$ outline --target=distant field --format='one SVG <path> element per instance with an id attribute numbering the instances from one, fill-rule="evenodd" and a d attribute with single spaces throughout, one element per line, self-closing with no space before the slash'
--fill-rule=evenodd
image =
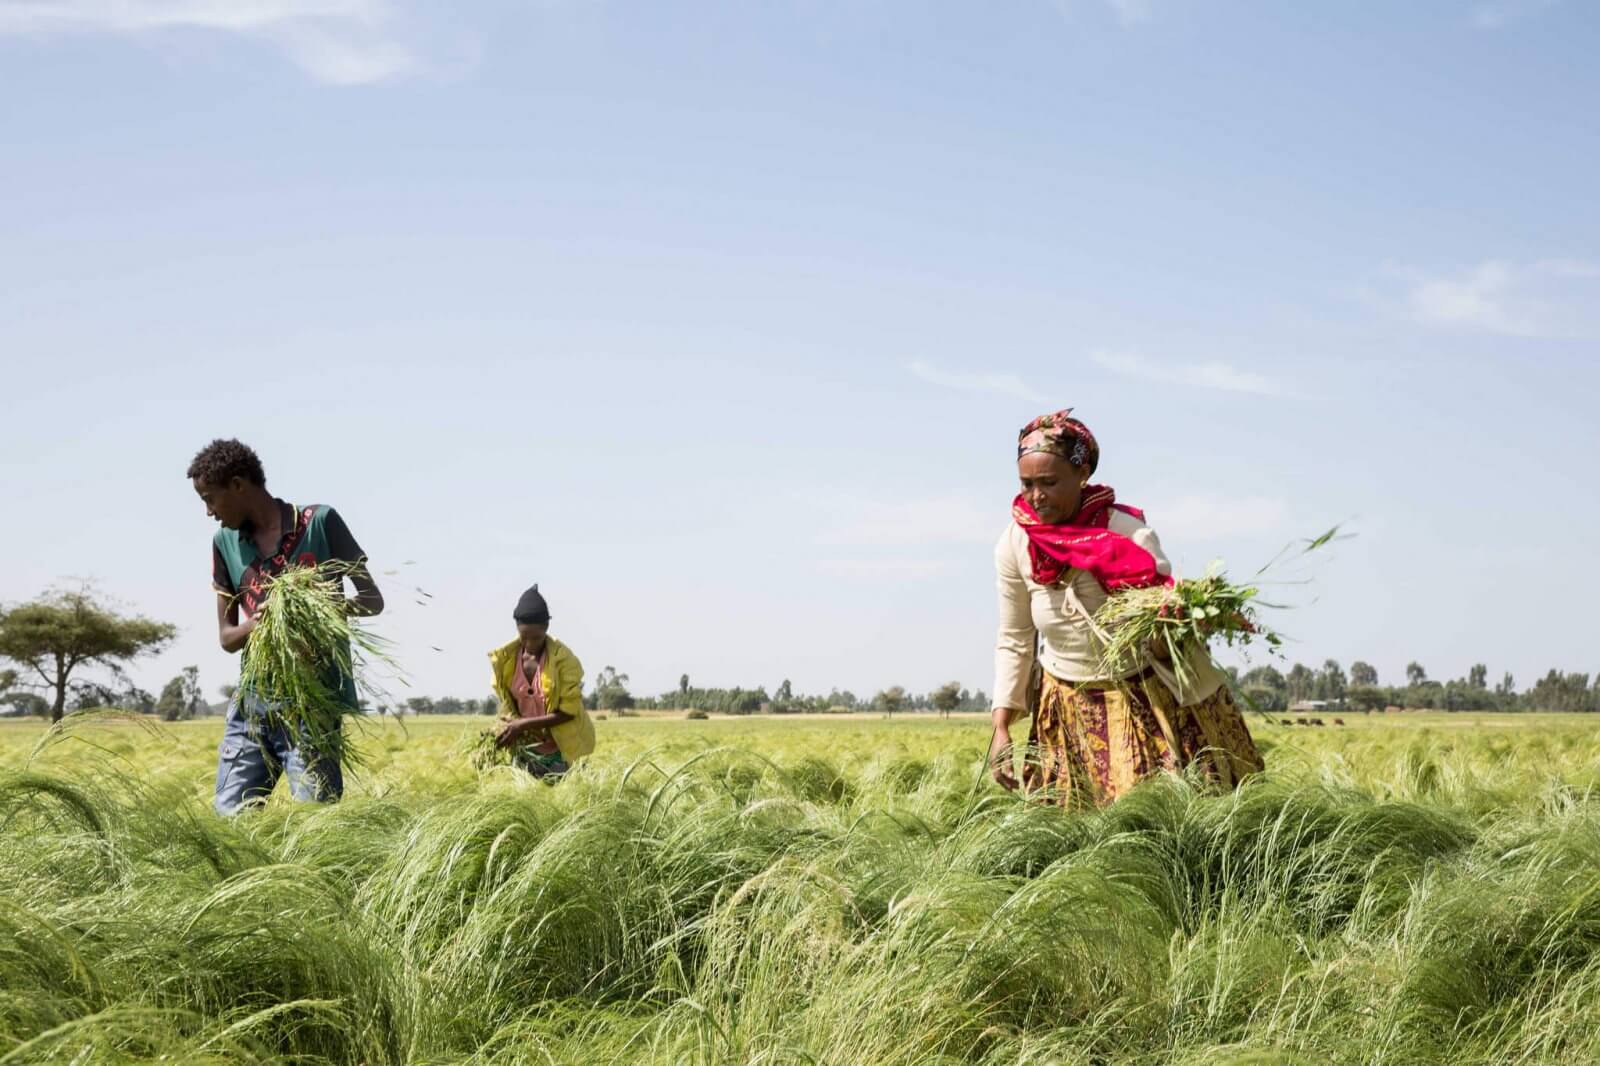
<path id="1" fill-rule="evenodd" d="M 36 721 L 0 725 L 0 1062 L 665 1063 L 1568 1063 L 1600 1061 L 1600 721 L 1569 715 L 1353 715 L 1321 729 L 1252 719 L 1270 773 L 1233 796 L 1211 796 L 1182 781 L 1156 782 L 1105 811 L 1069 815 L 1002 795 L 984 777 L 985 717 L 612 718 L 598 723 L 600 752 L 557 788 L 468 767 L 464 755 L 484 716 L 373 722 L 360 740 L 372 759 L 341 805 L 319 808 L 281 802 L 229 822 L 208 811 L 220 722 L 78 724 L 33 753 L 45 731 Z"/>

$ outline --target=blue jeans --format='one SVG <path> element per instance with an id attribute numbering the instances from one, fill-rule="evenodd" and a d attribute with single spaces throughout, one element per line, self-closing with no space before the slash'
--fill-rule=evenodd
<path id="1" fill-rule="evenodd" d="M 338 751 L 319 752 L 302 743 L 277 717 L 268 715 L 269 704 L 252 694 L 237 693 L 230 702 L 219 752 L 213 805 L 219 814 L 231 815 L 247 804 L 263 803 L 272 792 L 280 776 L 287 772 L 289 790 L 294 799 L 301 801 L 334 802 L 342 796 L 343 783 Z"/>

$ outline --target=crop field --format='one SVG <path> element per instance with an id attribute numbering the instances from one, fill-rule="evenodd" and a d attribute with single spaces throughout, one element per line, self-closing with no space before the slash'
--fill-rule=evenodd
<path id="1" fill-rule="evenodd" d="M 502 768 L 476 774 L 464 757 L 486 718 L 440 718 L 369 727 L 370 765 L 336 806 L 272 804 L 226 821 L 208 805 L 220 723 L 81 723 L 49 738 L 37 722 L 0 726 L 0 1063 L 659 1063 L 663 1064 L 1572 1063 L 1600 1061 L 1600 723 L 1585 715 L 1347 715 L 1345 727 L 1289 728 L 1252 718 L 1270 770 L 1234 795 L 1212 796 L 1194 782 L 1159 779 L 1105 810 L 1068 814 L 1003 793 L 983 776 L 986 718 L 638 718 L 599 721 L 599 752 L 555 788 Z"/>

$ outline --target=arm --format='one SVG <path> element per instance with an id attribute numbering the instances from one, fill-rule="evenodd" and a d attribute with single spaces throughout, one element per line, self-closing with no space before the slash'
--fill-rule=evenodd
<path id="1" fill-rule="evenodd" d="M 1027 688 L 1037 641 L 1037 633 L 1032 618 L 1029 592 L 1019 569 L 1008 529 L 996 547 L 995 555 L 997 579 L 998 623 L 995 665 L 994 704 L 991 717 L 992 731 L 989 755 L 992 773 L 998 783 L 1010 790 L 1017 787 L 1012 765 L 1009 726 L 1027 707 Z"/>
<path id="2" fill-rule="evenodd" d="M 217 595 L 219 641 L 223 650 L 231 654 L 239 652 L 246 644 L 255 624 L 254 617 L 247 617 L 241 622 L 239 616 L 240 612 L 237 598 L 232 594 L 223 592 L 219 588 Z"/>
<path id="3" fill-rule="evenodd" d="M 379 615 L 385 606 L 383 597 L 371 575 L 366 563 L 366 556 L 354 538 L 345 522 L 336 510 L 329 508 L 324 520 L 324 526 L 332 557 L 350 565 L 348 575 L 357 593 L 348 602 L 349 613 L 359 617 L 369 617 Z"/>
<path id="4" fill-rule="evenodd" d="M 241 623 L 239 602 L 230 573 L 218 548 L 213 541 L 212 561 L 213 565 L 212 584 L 217 600 L 219 642 L 223 650 L 231 654 L 237 653 L 244 647 L 255 624 L 254 618 L 245 618 Z"/>

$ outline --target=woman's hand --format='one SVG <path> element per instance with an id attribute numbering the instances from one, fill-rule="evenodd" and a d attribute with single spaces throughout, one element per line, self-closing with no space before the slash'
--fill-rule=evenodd
<path id="1" fill-rule="evenodd" d="M 1008 790 L 1015 791 L 1018 786 L 1014 771 L 1013 760 L 1013 750 L 1008 728 L 1004 723 L 997 721 L 994 728 L 988 758 L 991 773 L 997 783 Z"/>
<path id="2" fill-rule="evenodd" d="M 507 748 L 519 743 L 523 734 L 527 731 L 529 724 L 525 719 L 513 718 L 502 723 L 496 734 L 495 745 L 499 748 Z"/>

